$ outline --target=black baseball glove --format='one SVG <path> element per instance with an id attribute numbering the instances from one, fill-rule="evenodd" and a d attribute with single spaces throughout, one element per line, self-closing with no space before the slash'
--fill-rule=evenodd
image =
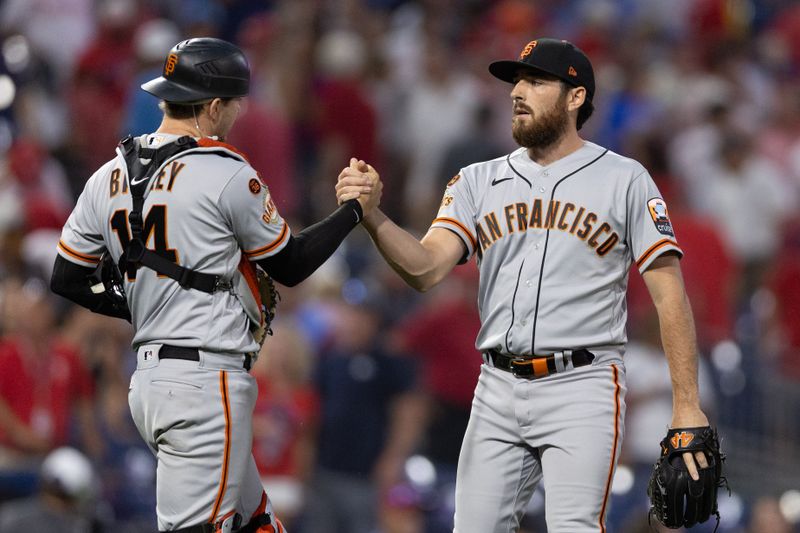
<path id="1" fill-rule="evenodd" d="M 647 492 L 651 502 L 650 515 L 669 528 L 689 527 L 707 521 L 712 514 L 716 517 L 718 525 L 720 519 L 717 503 L 718 487 L 727 486 L 727 482 L 722 473 L 722 467 L 725 457 L 721 452 L 717 433 L 712 427 L 703 427 L 670 429 L 661 443 L 661 455 L 655 464 L 649 483 Z M 705 469 L 698 466 L 699 480 L 695 481 L 691 478 L 682 456 L 685 451 L 693 454 L 701 450 L 707 458 L 708 465 Z"/>
<path id="2" fill-rule="evenodd" d="M 102 313 L 111 316 L 123 318 L 130 322 L 131 316 L 124 288 L 122 274 L 118 266 L 109 253 L 105 252 L 101 257 L 98 265 L 93 274 L 89 277 L 89 281 L 91 290 L 94 294 L 101 294 L 105 296 L 106 300 L 106 305 L 102 306 L 109 312 Z"/>

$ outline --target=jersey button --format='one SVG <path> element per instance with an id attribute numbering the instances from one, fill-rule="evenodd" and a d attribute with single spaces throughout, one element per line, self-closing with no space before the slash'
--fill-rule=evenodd
<path id="1" fill-rule="evenodd" d="M 539 190 L 539 192 L 544 193 L 546 189 L 544 187 L 540 187 Z"/>
<path id="2" fill-rule="evenodd" d="M 526 320 L 522 320 L 521 323 L 522 326 L 526 326 L 527 325 L 527 321 Z"/>
<path id="3" fill-rule="evenodd" d="M 526 286 L 530 288 L 533 284 L 531 280 L 526 280 L 525 282 Z"/>
<path id="4" fill-rule="evenodd" d="M 545 177 L 549 176 L 549 172 L 546 170 L 545 169 L 542 173 Z"/>
<path id="5" fill-rule="evenodd" d="M 540 245 L 538 243 L 534 245 L 534 247 L 535 249 L 539 249 Z"/>

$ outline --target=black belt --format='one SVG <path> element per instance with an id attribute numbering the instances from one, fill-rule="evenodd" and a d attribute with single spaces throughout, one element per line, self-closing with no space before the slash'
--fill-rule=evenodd
<path id="1" fill-rule="evenodd" d="M 199 352 L 196 348 L 191 348 L 168 345 L 162 345 L 159 351 L 159 359 L 177 359 L 195 361 L 200 361 Z M 250 354 L 244 354 L 244 359 L 243 368 L 248 371 L 250 370 L 251 366 L 252 358 Z"/>
<path id="2" fill-rule="evenodd" d="M 545 356 L 515 356 L 503 354 L 494 350 L 488 350 L 486 353 L 491 360 L 495 368 L 510 372 L 516 377 L 532 379 L 536 379 L 544 377 L 571 369 L 591 364 L 595 357 L 593 353 L 586 349 L 579 349 L 571 351 L 567 350 Z"/>

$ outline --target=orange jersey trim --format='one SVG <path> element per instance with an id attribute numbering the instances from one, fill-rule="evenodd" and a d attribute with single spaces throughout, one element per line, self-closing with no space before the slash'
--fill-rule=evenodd
<path id="1" fill-rule="evenodd" d="M 80 253 L 67 246 L 61 239 L 58 243 L 58 247 L 65 253 L 79 260 L 96 264 L 100 262 L 100 256 L 96 256 L 85 254 Z"/>
<path id="2" fill-rule="evenodd" d="M 654 244 L 644 252 L 640 258 L 636 261 L 637 267 L 639 267 L 646 262 L 649 257 L 662 248 L 669 245 L 672 245 L 676 247 L 680 250 L 679 245 L 674 241 L 670 239 L 662 239 Z"/>
<path id="3" fill-rule="evenodd" d="M 614 398 L 615 404 L 614 431 L 614 436 L 611 457 L 603 501 L 599 517 L 599 524 L 601 533 L 606 533 L 605 522 L 605 514 L 607 509 L 616 461 L 618 443 L 620 434 L 619 430 L 620 416 L 621 411 L 620 394 L 621 388 L 619 382 L 619 372 L 617 366 L 612 364 L 613 376 L 615 388 Z"/>
<path id="4" fill-rule="evenodd" d="M 209 517 L 208 523 L 214 524 L 220 509 L 226 489 L 229 466 L 231 439 L 230 408 L 228 392 L 227 371 L 220 371 L 220 392 L 222 397 L 223 409 L 225 421 L 224 449 L 221 476 L 217 495 L 210 518 Z"/>
<path id="5" fill-rule="evenodd" d="M 467 227 L 459 221 L 455 219 L 447 217 L 440 217 L 435 219 L 434 219 L 433 223 L 441 222 L 447 224 L 453 225 L 465 233 L 470 241 L 473 250 L 477 249 L 478 244 L 476 237 L 474 237 Z"/>
<path id="6" fill-rule="evenodd" d="M 281 232 L 279 236 L 276 240 L 269 244 L 263 247 L 252 250 L 244 251 L 243 253 L 248 256 L 255 256 L 270 252 L 282 244 L 286 239 L 289 233 L 288 230 L 288 224 L 284 222 Z"/>
<path id="7" fill-rule="evenodd" d="M 198 146 L 208 148 L 218 147 L 227 149 L 239 155 L 243 158 L 249 163 L 249 159 L 246 154 L 232 145 L 224 142 L 215 140 L 207 137 L 203 137 L 197 141 Z"/>

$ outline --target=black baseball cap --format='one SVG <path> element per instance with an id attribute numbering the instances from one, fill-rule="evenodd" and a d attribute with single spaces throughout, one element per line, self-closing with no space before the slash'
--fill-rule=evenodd
<path id="1" fill-rule="evenodd" d="M 568 41 L 549 38 L 541 38 L 529 42 L 520 53 L 518 60 L 502 60 L 493 62 L 489 66 L 489 72 L 498 79 L 511 83 L 515 82 L 520 70 L 526 70 L 549 74 L 575 87 L 583 86 L 587 92 L 587 100 L 591 101 L 595 91 L 595 83 L 592 65 L 585 53 Z"/>

